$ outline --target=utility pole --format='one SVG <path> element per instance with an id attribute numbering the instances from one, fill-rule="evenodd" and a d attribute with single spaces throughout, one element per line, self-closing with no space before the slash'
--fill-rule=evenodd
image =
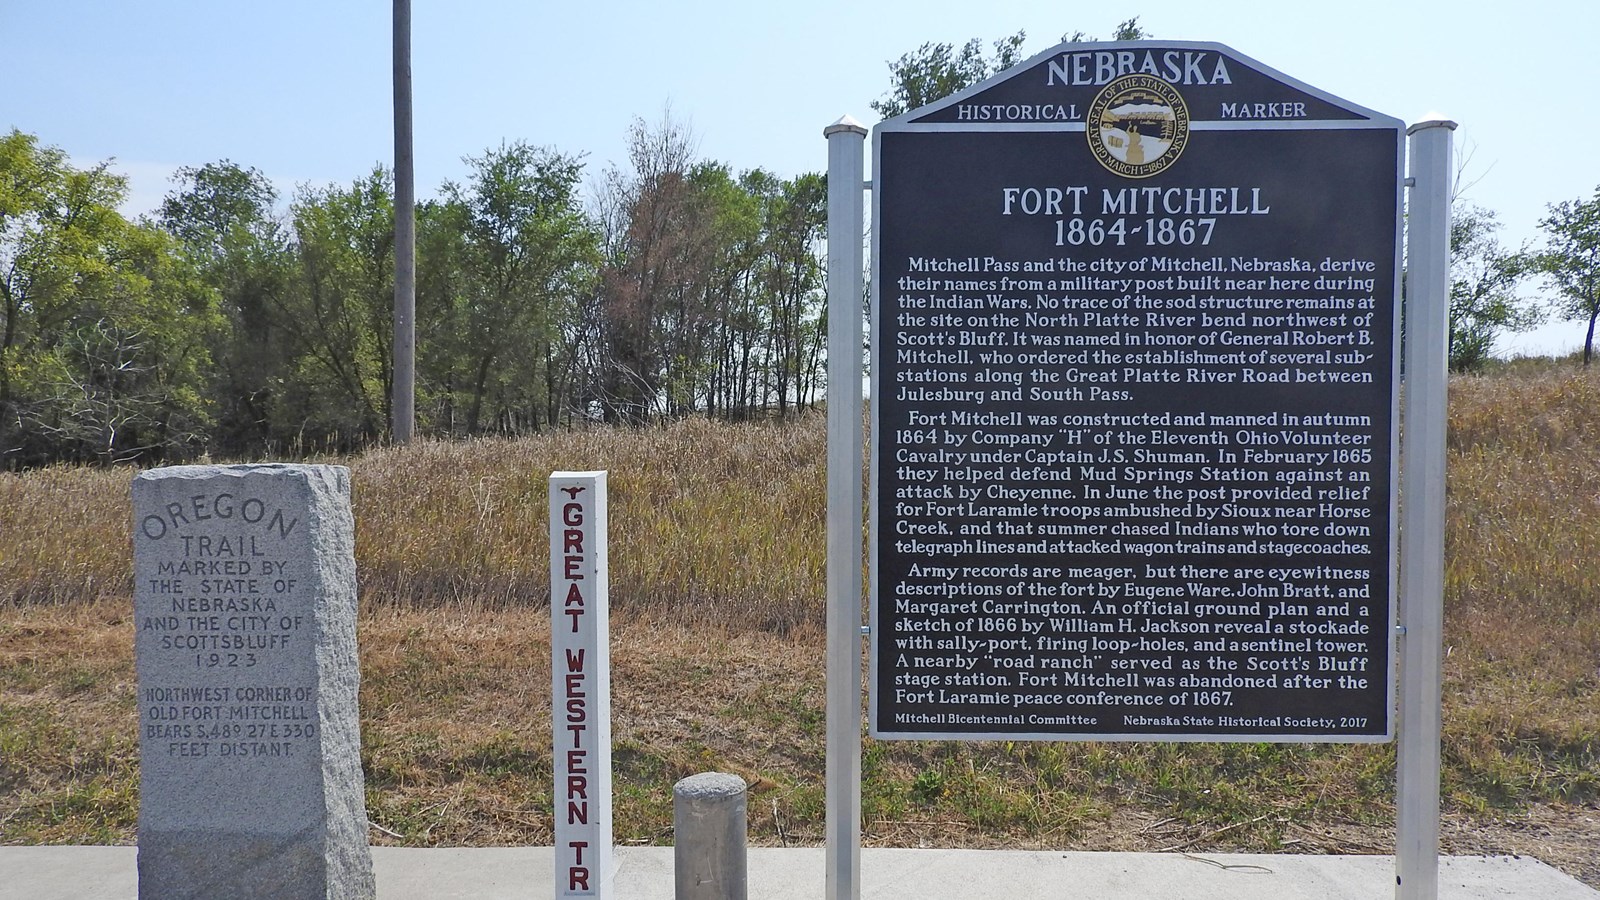
<path id="1" fill-rule="evenodd" d="M 415 428 L 414 400 L 415 394 L 415 200 L 413 146 L 411 50 L 411 0 L 394 0 L 393 25 L 393 72 L 395 151 L 395 262 L 392 409 L 392 438 L 397 445 L 406 445 L 412 440 Z"/>

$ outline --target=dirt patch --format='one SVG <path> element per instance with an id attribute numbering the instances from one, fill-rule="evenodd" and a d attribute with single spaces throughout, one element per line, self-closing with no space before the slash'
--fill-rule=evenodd
<path id="1" fill-rule="evenodd" d="M 1591 887 L 1600 889 L 1600 805 L 1559 807 L 1538 805 L 1517 814 L 1497 819 L 1479 820 L 1446 815 L 1441 825 L 1442 852 L 1455 855 L 1529 856 L 1571 875 Z"/>

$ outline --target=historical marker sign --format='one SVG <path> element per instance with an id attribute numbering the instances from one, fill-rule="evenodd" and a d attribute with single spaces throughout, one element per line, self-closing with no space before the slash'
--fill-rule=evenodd
<path id="1" fill-rule="evenodd" d="M 1391 736 L 1401 123 L 1306 86 L 1216 43 L 1142 43 L 1059 46 L 973 89 L 880 125 L 874 134 L 872 732 L 879 737 L 1377 741 Z"/>

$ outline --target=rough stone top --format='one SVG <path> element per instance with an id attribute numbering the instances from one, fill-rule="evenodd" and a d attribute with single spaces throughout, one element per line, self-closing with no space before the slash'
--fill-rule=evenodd
<path id="1" fill-rule="evenodd" d="M 744 779 L 732 774 L 711 772 L 697 774 L 680 780 L 674 787 L 674 794 L 688 798 L 712 798 L 743 795 L 747 787 Z"/>
<path id="2" fill-rule="evenodd" d="M 185 465 L 161 467 L 139 473 L 135 478 L 143 480 L 188 479 L 201 479 L 222 476 L 242 477 L 253 475 L 267 475 L 306 476 L 316 473 L 332 470 L 348 473 L 348 468 L 340 466 L 281 463 L 259 463 L 253 464 L 219 465 Z"/>

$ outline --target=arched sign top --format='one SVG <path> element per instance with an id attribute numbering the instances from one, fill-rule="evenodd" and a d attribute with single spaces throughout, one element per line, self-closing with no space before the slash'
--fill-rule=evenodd
<path id="1" fill-rule="evenodd" d="M 1107 87 L 1135 75 L 1166 86 L 1184 101 L 1193 128 L 1319 128 L 1335 122 L 1340 127 L 1399 127 L 1399 121 L 1310 86 L 1223 45 L 1209 42 L 1138 41 L 1097 43 L 1062 43 L 963 91 L 879 124 L 880 130 L 920 130 L 926 126 L 1043 126 L 1061 130 L 1092 128 L 1091 113 Z"/>

